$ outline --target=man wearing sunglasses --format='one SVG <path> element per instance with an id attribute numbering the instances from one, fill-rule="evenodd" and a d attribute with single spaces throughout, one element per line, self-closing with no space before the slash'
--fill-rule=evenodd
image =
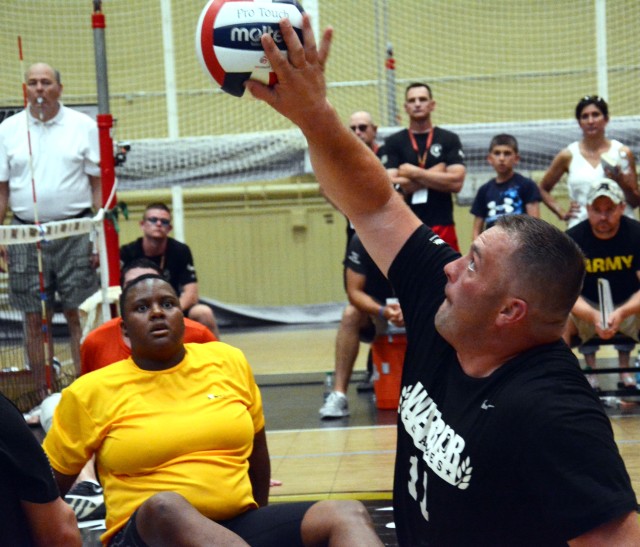
<path id="1" fill-rule="evenodd" d="M 365 111 L 357 111 L 350 116 L 349 125 L 350 129 L 354 132 L 359 139 L 377 154 L 379 149 L 379 146 L 376 141 L 377 133 L 377 125 L 374 124 L 371 114 Z"/>
<path id="2" fill-rule="evenodd" d="M 378 144 L 376 140 L 378 126 L 374 123 L 371 113 L 364 111 L 356 111 L 350 116 L 349 123 L 349 127 L 354 134 L 369 148 L 378 156 L 382 153 L 382 149 Z M 346 243 L 347 249 L 355 231 L 351 223 L 347 218 L 347 239 Z"/>
<path id="3" fill-rule="evenodd" d="M 367 309 L 362 309 L 349 302 L 344 309 L 339 328 L 336 337 L 334 383 L 334 388 L 340 395 L 332 394 L 324 403 L 320 410 L 321 418 L 337 418 L 349 415 L 346 393 L 351 376 L 359 351 L 360 341 L 370 342 L 372 325 Z M 349 128 L 361 141 L 377 155 L 382 151 L 376 140 L 378 128 L 369 112 L 365 111 L 356 111 L 349 117 Z M 351 241 L 355 231 L 351 222 L 347 218 L 346 237 L 346 244 L 343 274 L 343 281 L 348 297 L 354 290 L 362 294 L 364 285 L 356 287 L 351 286 L 354 280 L 350 274 L 347 266 Z M 369 350 L 366 375 L 357 385 L 357 392 L 368 392 L 373 391 L 373 366 L 371 350 Z M 366 274 L 357 279 L 366 283 Z"/>
<path id="4" fill-rule="evenodd" d="M 197 278 L 192 255 L 188 246 L 168 236 L 172 228 L 171 221 L 171 212 L 165 203 L 157 202 L 147 206 L 140 224 L 143 236 L 135 241 L 121 247 L 120 252 L 121 265 L 125 267 L 132 261 L 139 258 L 148 258 L 157 264 L 166 278 L 179 296 L 181 308 L 185 317 L 203 324 L 207 327 L 219 338 L 219 333 L 212 309 L 208 305 L 199 303 Z"/>

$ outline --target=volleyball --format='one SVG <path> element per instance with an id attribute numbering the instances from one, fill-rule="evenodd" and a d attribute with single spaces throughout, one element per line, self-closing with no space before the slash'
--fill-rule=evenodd
<path id="1" fill-rule="evenodd" d="M 257 80 L 272 86 L 277 82 L 277 78 L 263 51 L 260 39 L 263 34 L 270 34 L 282 54 L 286 56 L 286 46 L 278 24 L 281 19 L 288 18 L 302 42 L 302 14 L 304 10 L 296 0 L 210 0 L 201 12 L 196 31 L 196 53 L 204 70 L 225 92 L 240 97 L 244 92 L 243 83 L 249 79 Z"/>

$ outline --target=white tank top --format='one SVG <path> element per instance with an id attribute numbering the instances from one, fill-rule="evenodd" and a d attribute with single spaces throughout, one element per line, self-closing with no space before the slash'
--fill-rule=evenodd
<path id="1" fill-rule="evenodd" d="M 568 221 L 569 228 L 586 219 L 587 215 L 586 205 L 587 203 L 587 197 L 591 184 L 595 181 L 606 176 L 600 162 L 595 168 L 587 161 L 580 151 L 579 142 L 577 141 L 570 144 L 567 148 L 572 153 L 572 158 L 569 167 L 567 181 L 569 197 L 580 205 L 580 209 L 577 216 Z M 612 155 L 617 156 L 622 146 L 621 142 L 612 139 L 609 151 Z M 624 215 L 637 220 L 633 209 L 627 204 Z"/>

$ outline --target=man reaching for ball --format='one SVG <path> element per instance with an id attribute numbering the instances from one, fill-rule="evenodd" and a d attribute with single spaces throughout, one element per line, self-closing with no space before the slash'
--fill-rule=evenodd
<path id="1" fill-rule="evenodd" d="M 579 293 L 584 275 L 584 261 L 580 250 L 565 234 L 540 219 L 517 215 L 505 217 L 475 240 L 469 253 L 462 258 L 417 218 L 390 185 L 386 171 L 374 154 L 345 127 L 327 98 L 324 70 L 333 31 L 327 29 L 318 50 L 307 15 L 303 18 L 303 47 L 287 19 L 279 22 L 289 53 L 283 57 L 270 36 L 262 36 L 262 46 L 280 82 L 271 87 L 249 80 L 247 90 L 299 126 L 307 140 L 314 170 L 326 196 L 352 221 L 369 254 L 393 284 L 405 316 L 408 344 L 398 416 L 398 435 L 394 487 L 394 516 L 400 545 L 639 545 L 640 537 L 636 499 L 605 413 L 561 336 L 571 308 Z"/>

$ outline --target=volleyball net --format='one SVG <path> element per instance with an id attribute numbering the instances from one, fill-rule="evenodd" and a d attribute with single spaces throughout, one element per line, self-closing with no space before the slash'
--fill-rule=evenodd
<path id="1" fill-rule="evenodd" d="M 0 227 L 0 246 L 3 250 L 0 277 L 0 391 L 8 397 L 24 412 L 38 405 L 48 393 L 58 391 L 72 382 L 76 378 L 79 367 L 79 338 L 74 344 L 62 305 L 56 293 L 53 297 L 38 289 L 41 274 L 47 283 L 54 280 L 53 261 L 68 262 L 67 267 L 72 270 L 77 266 L 69 255 L 60 254 L 58 250 L 75 246 L 81 241 L 87 246 L 84 259 L 88 261 L 91 250 L 87 244 L 92 241 L 98 244 L 102 237 L 102 213 L 95 217 L 51 222 L 39 225 L 27 224 L 15 224 Z M 96 311 L 100 312 L 100 303 L 110 301 L 100 290 L 92 298 L 88 298 L 79 306 L 80 326 L 86 333 L 96 322 Z M 42 301 L 47 311 L 43 314 Z"/>

